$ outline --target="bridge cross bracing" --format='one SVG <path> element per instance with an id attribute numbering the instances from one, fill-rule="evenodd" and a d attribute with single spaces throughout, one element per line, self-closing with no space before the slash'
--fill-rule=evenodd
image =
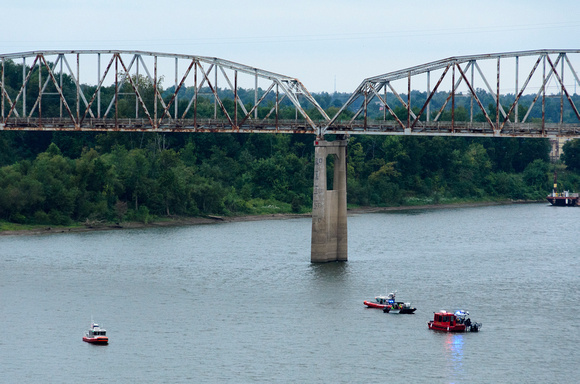
<path id="1" fill-rule="evenodd" d="M 506 136 L 537 137 L 578 137 L 580 133 L 580 115 L 577 104 L 580 100 L 576 94 L 576 87 L 580 82 L 576 69 L 579 50 L 538 50 L 454 57 L 365 79 L 329 123 L 321 129 L 322 134 L 330 132 L 349 134 L 357 133 L 374 134 L 481 136 L 501 137 Z M 546 117 L 546 99 L 555 97 L 559 99 L 559 121 L 548 121 Z M 426 81 L 426 98 L 413 105 L 412 100 L 413 90 L 417 80 Z M 455 118 L 458 109 L 456 101 L 460 98 L 469 98 L 468 119 Z M 442 90 L 447 96 L 432 118 L 430 112 L 432 98 Z M 519 115 L 519 103 L 527 92 L 534 96 L 523 117 Z M 378 104 L 383 112 L 383 119 L 369 119 L 369 108 Z M 355 113 L 347 122 L 338 117 L 358 101 L 360 105 L 354 109 Z M 485 94 L 493 97 L 494 117 L 483 101 Z M 406 119 L 402 119 L 395 111 L 395 105 L 403 107 Z M 541 117 L 532 119 L 530 114 L 536 108 L 541 108 Z M 402 84 L 406 99 L 395 89 L 394 84 Z M 444 122 L 440 117 L 447 111 L 451 118 Z M 478 112 L 483 119 L 478 122 L 474 118 Z M 446 91 L 441 85 L 448 82 Z M 529 66 L 521 65 L 526 60 Z M 465 93 L 459 91 L 463 87 Z M 552 87 L 552 93 L 547 92 Z"/>
<path id="2" fill-rule="evenodd" d="M 299 79 L 217 58 L 138 51 L 37 51 L 1 55 L 1 130 L 130 131 L 176 132 L 308 133 L 321 137 L 330 134 L 348 135 L 365 134 L 513 137 L 580 137 L 580 117 L 576 87 L 580 82 L 576 69 L 580 64 L 580 50 L 537 50 L 453 57 L 365 79 L 331 119 Z M 555 98 L 559 103 L 558 118 L 546 117 L 547 99 L 553 104 Z M 17 66 L 21 73 L 19 80 L 5 78 L 10 66 Z M 201 113 L 202 99 L 209 100 L 213 111 Z M 292 118 L 281 114 L 281 108 L 290 106 L 295 111 Z M 253 103 L 242 102 L 242 92 L 253 93 Z M 162 90 L 162 80 L 174 80 L 170 89 Z M 442 94 L 446 95 L 442 104 L 434 102 Z M 58 110 L 46 107 L 50 103 L 58 103 Z M 134 115 L 126 115 L 129 108 Z"/>
<path id="3" fill-rule="evenodd" d="M 317 126 L 305 111 L 304 103 L 314 109 L 327 121 L 331 119 L 298 79 L 217 58 L 197 56 L 134 51 L 40 51 L 0 55 L 2 67 L 1 88 L 1 129 L 8 130 L 139 131 L 172 132 L 250 132 L 291 133 L 314 132 Z M 21 61 L 22 79 L 16 88 L 7 85 L 4 76 L 7 66 Z M 295 120 L 283 122 L 278 119 L 279 106 L 286 100 L 295 107 Z M 243 84 L 253 86 L 254 102 L 249 109 L 238 96 Z M 198 105 L 202 96 L 210 99 L 214 109 L 213 116 L 199 116 Z M 59 113 L 46 116 L 41 107 L 49 97 L 58 98 Z M 120 116 L 120 103 L 134 99 L 134 117 Z M 161 81 L 174 76 L 173 92 L 162 92 Z M 258 118 L 258 109 L 269 98 L 274 100 L 267 105 L 270 109 L 265 117 Z M 96 86 L 88 86 L 80 80 L 92 77 L 88 72 L 96 74 Z M 193 90 L 187 98 L 186 106 L 182 108 L 183 90 L 189 85 Z M 107 99 L 104 94 L 105 87 L 110 84 L 114 91 Z M 32 92 L 35 98 L 33 105 L 26 101 Z M 148 89 L 152 95 L 147 101 L 144 94 Z M 73 92 L 65 86 L 71 82 Z M 226 100 L 234 103 L 228 108 Z M 220 92 L 220 86 L 228 92 Z"/>

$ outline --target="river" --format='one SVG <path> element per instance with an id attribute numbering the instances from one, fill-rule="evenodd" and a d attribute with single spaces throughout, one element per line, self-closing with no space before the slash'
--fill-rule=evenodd
<path id="1" fill-rule="evenodd" d="M 375 383 L 392 382 L 423 383 L 573 383 L 580 375 L 580 232 L 578 228 L 580 209 L 530 204 L 469 208 L 399 211 L 349 216 L 349 261 L 344 263 L 310 264 L 310 218 L 177 227 L 25 236 L 0 237 L 0 383 L 171 383 L 276 382 Z M 425 323 L 440 309 L 468 309 L 472 320 L 484 323 L 480 333 L 449 334 L 430 331 Z M 364 308 L 363 301 L 389 291 L 418 308 L 414 315 L 384 314 L 381 310 Z M 95 346 L 81 341 L 92 318 L 108 331 L 109 346 Z"/>

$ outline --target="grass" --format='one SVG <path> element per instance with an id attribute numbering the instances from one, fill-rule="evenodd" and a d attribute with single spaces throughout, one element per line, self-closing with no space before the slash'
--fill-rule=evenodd
<path id="1" fill-rule="evenodd" d="M 256 198 L 245 202 L 242 212 L 225 212 L 224 216 L 264 215 L 281 214 L 307 213 L 311 211 L 311 207 L 304 207 L 298 212 L 293 212 L 291 204 L 278 201 L 271 199 L 262 199 Z M 440 197 L 436 198 L 430 197 L 408 197 L 401 206 L 412 207 L 430 205 L 461 204 L 506 202 L 508 199 L 504 198 L 454 198 Z M 9 231 L 42 230 L 49 228 L 53 230 L 65 230 L 87 226 L 82 222 L 76 223 L 66 226 L 43 224 L 18 224 L 0 220 L 0 232 Z M 172 222 L 175 218 L 171 217 L 157 216 L 151 216 L 149 222 Z M 347 207 L 349 209 L 362 208 L 358 205 L 349 203 Z M 103 226 L 109 225 L 114 223 L 99 223 Z"/>
<path id="2" fill-rule="evenodd" d="M 285 203 L 278 201 L 270 199 L 266 200 L 262 199 L 251 199 L 245 203 L 245 210 L 244 214 L 259 215 L 271 214 L 286 213 L 292 213 L 291 204 Z"/>
<path id="3" fill-rule="evenodd" d="M 53 229 L 63 229 L 76 228 L 82 226 L 79 222 L 68 226 L 51 225 L 27 224 L 18 224 L 0 220 L 0 231 L 10 231 L 31 230 L 35 230 L 44 229 L 49 227 Z"/>
<path id="4" fill-rule="evenodd" d="M 401 205 L 373 205 L 373 207 L 409 207 L 435 205 L 463 204 L 486 203 L 499 203 L 509 201 L 509 198 L 495 198 L 491 197 L 479 198 L 467 198 L 427 197 L 406 197 Z M 348 209 L 353 209 L 360 208 L 360 206 L 355 204 L 348 204 Z"/>

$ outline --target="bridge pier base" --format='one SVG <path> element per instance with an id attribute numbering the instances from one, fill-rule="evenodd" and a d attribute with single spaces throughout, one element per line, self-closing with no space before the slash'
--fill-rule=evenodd
<path id="1" fill-rule="evenodd" d="M 315 140 L 315 160 L 313 194 L 312 225 L 311 252 L 311 263 L 319 263 L 337 261 L 347 261 L 347 204 L 346 181 L 346 158 L 347 140 L 337 140 L 330 142 L 322 140 Z M 334 156 L 334 169 L 333 190 L 327 190 L 327 158 L 330 155 Z"/>

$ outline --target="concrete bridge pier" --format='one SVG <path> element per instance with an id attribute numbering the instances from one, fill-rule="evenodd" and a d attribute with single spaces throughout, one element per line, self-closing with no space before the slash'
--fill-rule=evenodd
<path id="1" fill-rule="evenodd" d="M 336 140 L 331 142 L 322 140 L 315 140 L 315 161 L 313 191 L 311 258 L 311 263 L 318 263 L 336 261 L 347 261 L 347 211 L 346 174 L 346 158 L 347 140 Z M 334 156 L 334 170 L 333 189 L 327 190 L 327 156 Z"/>

